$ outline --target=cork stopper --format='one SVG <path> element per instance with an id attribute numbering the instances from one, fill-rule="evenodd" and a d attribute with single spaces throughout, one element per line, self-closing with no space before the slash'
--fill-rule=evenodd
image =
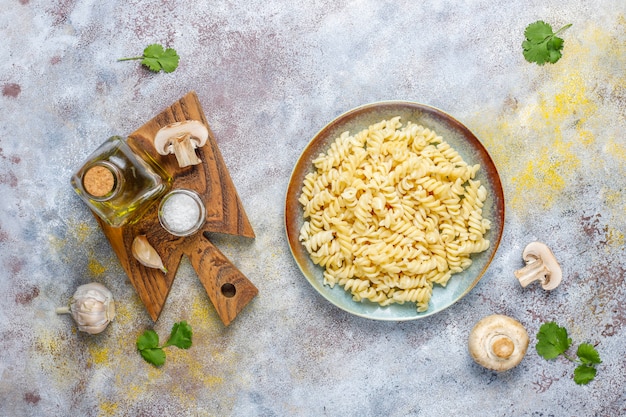
<path id="1" fill-rule="evenodd" d="M 116 185 L 116 181 L 114 173 L 108 167 L 100 165 L 95 165 L 86 171 L 83 178 L 83 186 L 86 192 L 97 198 L 101 198 L 111 194 L 114 190 Z"/>

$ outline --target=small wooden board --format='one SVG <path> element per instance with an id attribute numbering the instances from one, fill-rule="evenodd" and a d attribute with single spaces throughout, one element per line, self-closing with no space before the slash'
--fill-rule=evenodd
<path id="1" fill-rule="evenodd" d="M 196 191 L 205 203 L 207 211 L 206 222 L 202 229 L 191 236 L 177 237 L 170 234 L 161 227 L 158 218 L 158 200 L 146 213 L 137 223 L 116 228 L 111 227 L 95 216 L 152 319 L 157 322 L 167 298 L 183 255 L 188 256 L 223 324 L 228 325 L 257 294 L 259 290 L 206 238 L 205 232 L 218 232 L 254 238 L 254 233 L 224 162 L 195 92 L 190 92 L 130 135 L 127 143 L 137 153 L 152 158 L 173 177 L 172 189 L 183 188 Z M 209 128 L 209 137 L 206 145 L 196 150 L 202 164 L 180 169 L 174 155 L 160 156 L 153 147 L 153 138 L 160 128 L 171 123 L 187 120 L 199 120 Z M 160 255 L 168 272 L 144 267 L 133 257 L 131 248 L 133 240 L 137 235 L 144 235 Z"/>

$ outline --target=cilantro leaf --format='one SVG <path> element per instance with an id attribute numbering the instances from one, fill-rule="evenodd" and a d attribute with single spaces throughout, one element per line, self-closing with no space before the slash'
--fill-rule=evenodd
<path id="1" fill-rule="evenodd" d="M 159 346 L 159 335 L 153 330 L 146 330 L 143 334 L 138 337 L 136 344 L 141 356 L 148 362 L 156 366 L 161 366 L 165 361 L 165 353 Z"/>
<path id="2" fill-rule="evenodd" d="M 524 51 L 523 54 L 527 61 L 537 63 L 538 65 L 542 65 L 546 63 L 549 56 L 549 52 L 547 47 L 547 43 L 543 43 L 534 45 L 526 40 L 523 44 Z"/>
<path id="3" fill-rule="evenodd" d="M 535 347 L 538 354 L 546 359 L 553 359 L 561 355 L 568 360 L 579 365 L 574 369 L 574 381 L 578 384 L 586 384 L 595 378 L 597 371 L 595 365 L 602 362 L 598 352 L 593 345 L 586 343 L 580 344 L 577 349 L 577 358 L 572 357 L 565 352 L 571 347 L 572 340 L 568 337 L 567 330 L 554 322 L 548 322 L 541 326 L 537 335 L 537 343 Z"/>
<path id="4" fill-rule="evenodd" d="M 136 342 L 138 350 L 142 351 L 141 350 L 153 348 L 157 348 L 159 344 L 159 337 L 157 333 L 153 330 L 147 330 L 141 335 L 140 335 Z"/>
<path id="5" fill-rule="evenodd" d="M 577 350 L 577 355 L 580 360 L 583 364 L 600 364 L 601 362 L 600 357 L 598 351 L 594 347 L 594 346 L 588 343 L 580 344 Z"/>
<path id="6" fill-rule="evenodd" d="M 575 368 L 574 373 L 574 380 L 576 384 L 583 385 L 588 383 L 596 377 L 597 371 L 595 367 L 586 364 L 582 364 Z"/>
<path id="7" fill-rule="evenodd" d="M 139 336 L 136 343 L 137 348 L 144 360 L 158 367 L 164 364 L 166 359 L 166 355 L 164 348 L 171 346 L 175 346 L 184 349 L 190 348 L 192 343 L 192 330 L 190 325 L 184 320 L 173 325 L 169 339 L 163 346 L 159 346 L 159 335 L 153 330 L 147 330 Z"/>
<path id="8" fill-rule="evenodd" d="M 540 43 L 553 34 L 551 26 L 543 21 L 537 21 L 527 26 L 524 33 L 525 36 L 528 41 L 534 43 Z"/>
<path id="9" fill-rule="evenodd" d="M 141 60 L 141 64 L 145 66 L 150 70 L 154 72 L 158 72 L 162 70 L 167 73 L 173 72 L 178 66 L 180 58 L 175 50 L 171 48 L 164 49 L 160 44 L 151 44 L 144 49 L 142 56 L 123 58 L 118 59 L 118 61 L 137 60 Z"/>
<path id="10" fill-rule="evenodd" d="M 140 353 L 144 360 L 158 367 L 164 364 L 166 359 L 166 354 L 162 348 L 157 347 L 155 348 L 148 348 L 140 350 Z"/>
<path id="11" fill-rule="evenodd" d="M 556 36 L 573 25 L 570 24 L 566 25 L 553 34 L 551 26 L 543 21 L 537 21 L 527 26 L 524 32 L 525 39 L 522 43 L 523 55 L 528 62 L 533 62 L 539 65 L 543 65 L 547 62 L 552 63 L 556 63 L 562 56 L 562 51 L 564 44 L 564 39 Z"/>
<path id="12" fill-rule="evenodd" d="M 160 44 L 152 44 L 145 48 L 143 55 L 144 57 L 141 63 L 146 66 L 151 70 L 158 73 L 161 69 L 167 73 L 173 72 L 178 67 L 179 57 L 174 49 L 170 48 L 164 49 Z"/>
<path id="13" fill-rule="evenodd" d="M 192 330 L 189 324 L 185 321 L 183 321 L 174 324 L 169 338 L 167 342 L 164 346 L 174 346 L 178 347 L 182 349 L 187 349 L 191 347 L 192 343 Z"/>
<path id="14" fill-rule="evenodd" d="M 554 359 L 568 350 L 572 341 L 567 334 L 567 330 L 554 322 L 548 322 L 550 323 L 545 323 L 541 326 L 537 335 L 537 339 L 536 350 L 539 355 L 546 359 Z"/>

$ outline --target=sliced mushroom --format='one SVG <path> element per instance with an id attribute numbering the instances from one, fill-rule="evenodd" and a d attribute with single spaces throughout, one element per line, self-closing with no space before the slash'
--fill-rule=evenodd
<path id="1" fill-rule="evenodd" d="M 180 167 L 200 164 L 201 160 L 196 155 L 195 149 L 205 145 L 209 135 L 207 127 L 201 121 L 191 120 L 176 122 L 165 126 L 158 131 L 154 139 L 154 145 L 158 153 L 162 155 L 166 155 L 174 153 Z"/>
<path id="2" fill-rule="evenodd" d="M 496 371 L 503 371 L 508 370 L 518 365 L 525 356 L 529 342 L 529 337 L 527 332 L 523 325 L 516 320 L 507 316 L 495 314 L 485 317 L 476 323 L 470 334 L 468 342 L 468 346 L 470 354 L 476 363 L 486 368 Z"/>
<path id="3" fill-rule="evenodd" d="M 514 273 L 520 283 L 524 288 L 534 281 L 539 281 L 545 290 L 551 290 L 555 288 L 560 284 L 562 277 L 562 271 L 552 251 L 544 244 L 540 242 L 532 242 L 524 249 L 522 257 L 526 264 L 524 268 L 515 271 Z"/>

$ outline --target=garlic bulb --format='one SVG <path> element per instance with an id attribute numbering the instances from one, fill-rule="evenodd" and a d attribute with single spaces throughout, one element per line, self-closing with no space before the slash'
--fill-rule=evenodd
<path id="1" fill-rule="evenodd" d="M 71 299 L 68 307 L 61 307 L 56 309 L 56 314 L 70 314 L 76 322 L 79 330 L 91 334 L 96 334 L 102 332 L 115 317 L 115 307 L 111 291 L 103 285 L 99 283 L 93 282 L 78 287 Z"/>

